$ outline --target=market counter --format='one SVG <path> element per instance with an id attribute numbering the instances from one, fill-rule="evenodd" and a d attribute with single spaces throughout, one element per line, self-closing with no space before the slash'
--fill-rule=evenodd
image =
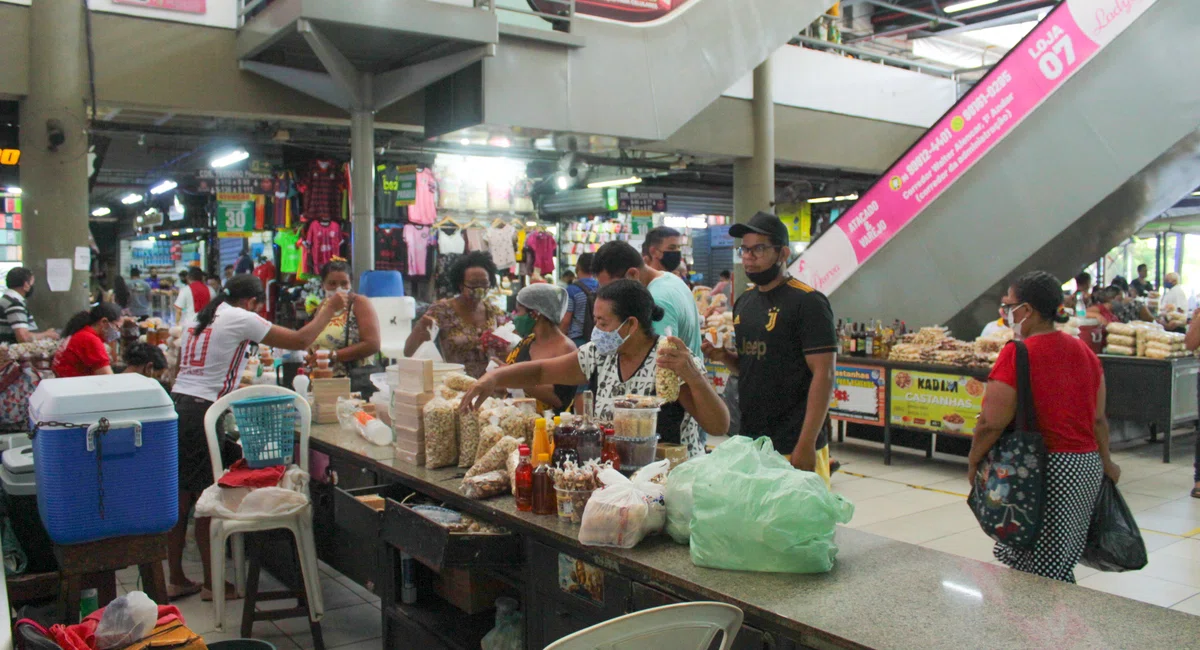
<path id="1" fill-rule="evenodd" d="M 542 568 L 577 559 L 600 568 L 608 583 L 600 588 L 609 599 L 600 620 L 645 607 L 682 600 L 715 600 L 734 604 L 744 610 L 748 632 L 740 635 L 736 647 L 760 650 L 802 648 L 929 648 L 1188 647 L 1200 636 L 1200 618 L 893 540 L 840 526 L 836 538 L 840 549 L 836 567 L 829 574 L 809 575 L 747 573 L 697 568 L 691 562 L 688 549 L 663 536 L 650 538 L 631 550 L 585 547 L 576 541 L 577 528 L 553 517 L 517 512 L 513 498 L 499 497 L 481 502 L 463 497 L 457 490 L 463 469 L 426 470 L 394 459 L 392 447 L 377 447 L 334 425 L 317 425 L 312 432 L 312 450 L 329 456 L 330 465 L 445 502 L 448 507 L 505 527 L 525 540 L 521 609 L 526 610 L 526 647 L 540 648 L 571 630 L 560 626 L 587 602 L 562 590 L 561 580 Z M 387 630 L 395 577 L 381 576 L 385 630 L 385 647 L 389 647 Z M 363 545 L 352 540 L 332 540 L 336 546 L 352 547 L 362 556 Z M 580 605 L 548 603 L 547 599 L 580 601 Z M 317 537 L 333 533 L 318 526 Z M 599 621 L 582 620 L 575 628 Z"/>

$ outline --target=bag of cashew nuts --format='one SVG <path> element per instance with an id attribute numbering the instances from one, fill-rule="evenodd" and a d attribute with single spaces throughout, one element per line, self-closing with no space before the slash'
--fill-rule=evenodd
<path id="1" fill-rule="evenodd" d="M 426 468 L 433 469 L 452 466 L 457 463 L 459 451 L 457 429 L 458 428 L 456 403 L 442 398 L 434 398 L 424 406 L 424 416 Z"/>

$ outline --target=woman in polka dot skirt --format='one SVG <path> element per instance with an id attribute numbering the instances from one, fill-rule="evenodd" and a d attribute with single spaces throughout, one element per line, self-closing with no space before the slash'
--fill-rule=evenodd
<path id="1" fill-rule="evenodd" d="M 1100 361 L 1090 348 L 1076 337 L 1055 330 L 1055 322 L 1066 322 L 1060 281 L 1048 272 L 1032 272 L 1019 278 L 1000 303 L 1006 322 L 1013 330 L 1015 339 L 1023 340 L 1028 350 L 1031 385 L 1038 432 L 1042 434 L 1048 451 L 1042 533 L 1030 549 L 1016 549 L 997 543 L 993 554 L 1011 568 L 1066 582 L 1074 582 L 1074 568 L 1084 549 L 1089 525 L 1104 474 L 1117 481 L 1121 470 L 1110 458 L 1108 424 L 1105 413 L 1106 386 Z M 1005 346 L 990 375 L 969 458 L 969 477 L 974 477 L 977 468 L 1016 414 L 1017 382 L 1014 346 Z"/>

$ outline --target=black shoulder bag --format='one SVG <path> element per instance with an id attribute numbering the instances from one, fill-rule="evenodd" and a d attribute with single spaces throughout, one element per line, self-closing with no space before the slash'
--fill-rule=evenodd
<path id="1" fill-rule="evenodd" d="M 974 476 L 968 502 L 983 531 L 994 540 L 1012 548 L 1023 549 L 1032 547 L 1041 533 L 1045 498 L 1045 477 L 1047 453 L 1042 435 L 1036 431 L 1036 412 L 1032 394 L 1027 347 L 1022 342 L 1014 341 L 1017 385 L 1017 409 L 1014 421 L 996 442 Z"/>

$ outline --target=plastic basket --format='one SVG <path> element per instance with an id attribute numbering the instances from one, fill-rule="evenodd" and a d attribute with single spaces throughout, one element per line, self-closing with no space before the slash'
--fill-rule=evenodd
<path id="1" fill-rule="evenodd" d="M 296 413 L 293 396 L 272 396 L 242 400 L 231 405 L 240 435 L 244 458 L 250 469 L 292 464 L 295 442 Z"/>

